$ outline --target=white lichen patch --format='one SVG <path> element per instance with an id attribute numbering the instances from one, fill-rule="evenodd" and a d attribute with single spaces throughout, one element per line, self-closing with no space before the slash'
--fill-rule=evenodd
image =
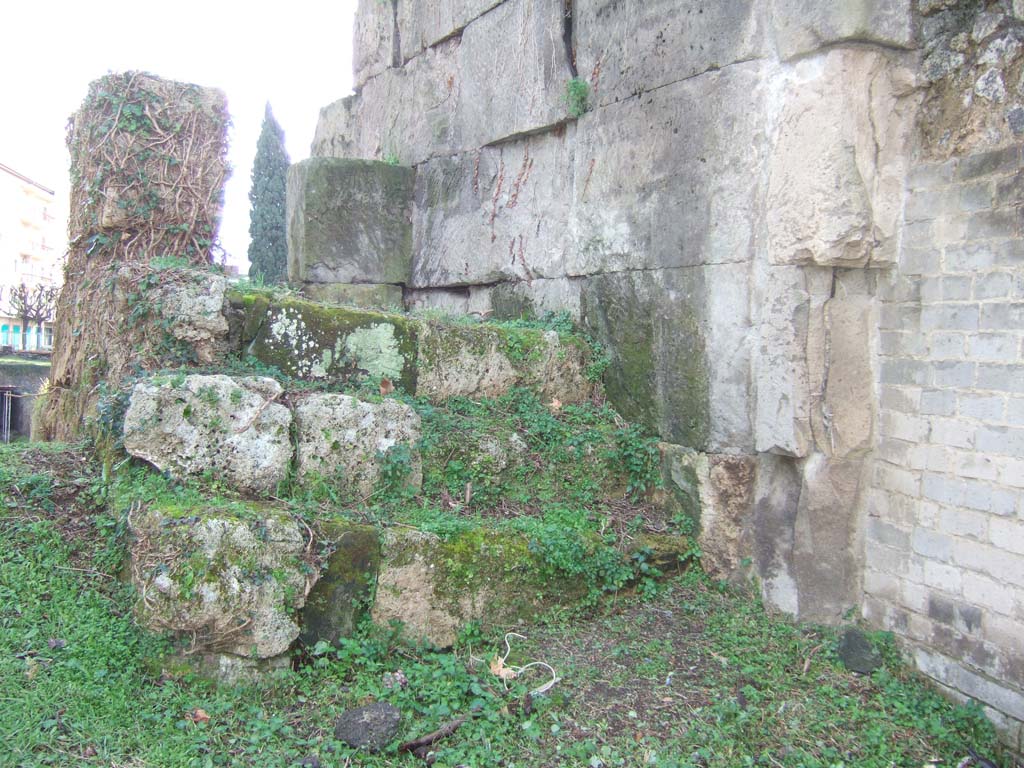
<path id="1" fill-rule="evenodd" d="M 345 350 L 350 361 L 373 376 L 385 377 L 396 380 L 401 377 L 405 362 L 399 348 L 399 343 L 395 336 L 394 326 L 386 323 L 380 323 L 353 331 L 345 340 Z"/>

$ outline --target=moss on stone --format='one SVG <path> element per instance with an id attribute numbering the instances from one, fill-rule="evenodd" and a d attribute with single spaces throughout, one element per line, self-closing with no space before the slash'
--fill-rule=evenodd
<path id="1" fill-rule="evenodd" d="M 242 310 L 259 313 L 263 317 L 260 321 L 245 319 L 244 328 L 258 326 L 258 331 L 248 345 L 248 351 L 261 362 L 277 368 L 287 375 L 302 379 L 348 380 L 365 375 L 388 375 L 407 391 L 415 391 L 417 324 L 404 316 L 327 305 L 292 297 L 274 298 L 265 309 L 258 302 L 251 302 Z"/>
<path id="2" fill-rule="evenodd" d="M 329 556 L 316 584 L 307 597 L 302 614 L 302 630 L 299 639 L 309 646 L 323 640 L 335 644 L 342 638 L 352 635 L 359 621 L 369 604 L 373 581 L 380 565 L 381 547 L 377 529 L 343 520 L 327 520 L 320 523 L 320 540 L 333 550 Z"/>

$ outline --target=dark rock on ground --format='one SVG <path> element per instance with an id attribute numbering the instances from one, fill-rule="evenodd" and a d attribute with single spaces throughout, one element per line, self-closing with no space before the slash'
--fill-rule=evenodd
<path id="1" fill-rule="evenodd" d="M 383 748 L 397 736 L 401 717 L 400 711 L 395 707 L 385 702 L 377 702 L 344 712 L 338 718 L 335 725 L 335 737 L 352 747 L 373 751 L 378 751 Z"/>
<path id="2" fill-rule="evenodd" d="M 880 655 L 866 635 L 861 630 L 851 627 L 844 632 L 839 643 L 838 654 L 845 667 L 851 671 L 862 674 L 870 674 L 881 666 L 882 660 Z"/>

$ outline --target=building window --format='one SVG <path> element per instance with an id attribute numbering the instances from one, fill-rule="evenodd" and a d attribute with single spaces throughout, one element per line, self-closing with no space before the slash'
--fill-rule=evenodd
<path id="1" fill-rule="evenodd" d="M 11 344 L 10 335 L 10 330 L 9 325 L 3 324 L 0 328 L 0 345 L 7 346 Z"/>

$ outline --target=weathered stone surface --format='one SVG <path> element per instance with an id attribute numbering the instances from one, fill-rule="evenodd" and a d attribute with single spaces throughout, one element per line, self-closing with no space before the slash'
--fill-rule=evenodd
<path id="1" fill-rule="evenodd" d="M 628 419 L 641 422 L 672 442 L 699 450 L 752 448 L 752 434 L 749 419 L 749 330 L 747 280 L 743 266 L 724 265 L 686 269 L 628 272 L 593 277 L 582 280 L 581 309 L 584 324 L 611 354 L 612 362 L 605 374 L 605 385 L 610 401 Z"/>
<path id="2" fill-rule="evenodd" d="M 564 90 L 571 73 L 561 36 L 562 8 L 549 0 L 507 0 L 466 27 L 460 35 L 447 38 L 412 58 L 401 69 L 386 69 L 366 82 L 357 96 L 323 109 L 313 145 L 313 155 L 383 159 L 393 154 L 406 164 L 419 164 L 433 156 L 472 149 L 554 125 L 566 120 Z M 419 14 L 420 10 L 411 8 L 408 13 Z"/>
<path id="3" fill-rule="evenodd" d="M 522 534 L 479 528 L 443 540 L 433 535 L 409 529 L 388 529 L 382 537 L 382 559 L 371 617 L 381 625 L 393 620 L 402 622 L 407 635 L 443 648 L 454 644 L 458 630 L 470 621 L 478 621 L 486 628 L 504 628 L 535 616 L 548 607 L 572 604 L 587 595 L 588 587 L 581 578 L 554 571 L 544 563 L 543 555 Z M 654 567 L 678 569 L 691 546 L 685 537 L 651 536 L 636 539 L 636 550 L 644 549 Z"/>
<path id="4" fill-rule="evenodd" d="M 399 66 L 401 62 L 397 60 L 396 22 L 394 4 L 389 0 L 385 3 L 378 0 L 361 0 L 357 6 L 353 28 L 353 67 L 355 86 L 360 87 L 370 78 L 376 76 L 391 66 Z"/>
<path id="5" fill-rule="evenodd" d="M 845 613 L 860 604 L 863 561 L 863 545 L 859 517 L 856 513 L 862 488 L 864 463 L 861 459 L 829 459 L 819 454 L 812 454 L 803 464 L 800 498 L 794 522 L 792 573 L 798 588 L 798 615 L 801 620 L 831 623 L 841 621 Z"/>
<path id="6" fill-rule="evenodd" d="M 761 170 L 765 155 L 763 63 L 751 62 L 669 85 L 636 98 L 589 113 L 578 123 L 574 170 L 575 190 L 571 231 L 574 246 L 566 265 L 566 275 L 585 275 L 625 270 L 746 262 L 752 258 L 762 197 Z M 657 140 L 637 141 L 640 136 L 657 136 Z"/>
<path id="7" fill-rule="evenodd" d="M 791 458 L 765 453 L 757 455 L 754 510 L 753 542 L 757 572 L 761 580 L 763 596 L 767 607 L 796 616 L 799 611 L 799 588 L 793 573 L 792 555 L 795 536 L 794 528 L 802 481 L 799 462 Z"/>
<path id="8" fill-rule="evenodd" d="M 356 629 L 360 616 L 369 609 L 372 585 L 380 563 L 380 543 L 376 529 L 342 520 L 330 520 L 321 522 L 319 539 L 327 544 L 331 550 L 317 582 L 308 595 L 301 615 L 302 625 L 300 639 L 309 648 L 322 640 L 336 646 L 340 639 L 351 636 Z"/>
<path id="9" fill-rule="evenodd" d="M 374 702 L 374 703 L 346 711 L 336 719 L 334 731 L 335 738 L 356 749 L 362 749 L 372 752 L 380 751 L 398 736 L 401 719 L 401 712 L 391 704 L 384 702 Z"/>
<path id="10" fill-rule="evenodd" d="M 484 148 L 474 152 L 436 158 L 419 167 L 417 172 L 414 215 L 414 265 L 412 283 L 413 287 L 443 287 L 513 281 L 532 282 L 538 278 L 562 276 L 570 243 L 568 227 L 572 197 L 572 151 L 575 128 L 570 125 L 566 130 Z"/>
<path id="11" fill-rule="evenodd" d="M 854 627 L 850 627 L 843 632 L 837 650 L 839 658 L 848 670 L 861 674 L 870 674 L 882 665 L 881 656 L 867 637 L 864 632 Z"/>
<path id="12" fill-rule="evenodd" d="M 400 285 L 384 284 L 309 283 L 305 283 L 302 287 L 303 295 L 314 301 L 325 303 L 352 306 L 360 308 L 400 311 L 404 309 L 403 289 Z"/>
<path id="13" fill-rule="evenodd" d="M 314 475 L 338 486 L 340 490 L 365 498 L 374 492 L 380 473 L 381 464 L 377 454 L 385 453 L 395 446 L 406 446 L 410 452 L 408 484 L 417 490 L 422 480 L 422 471 L 416 443 L 420 435 L 420 417 L 410 406 L 393 399 L 386 399 L 379 403 L 368 403 L 346 395 L 330 393 L 313 393 L 305 396 L 295 402 L 297 476 L 300 482 L 311 480 Z"/>
<path id="14" fill-rule="evenodd" d="M 154 631 L 170 631 L 189 638 L 195 651 L 230 654 L 251 659 L 268 659 L 285 653 L 300 632 L 292 614 L 302 606 L 311 583 L 306 556 L 307 539 L 304 528 L 285 513 L 263 505 L 235 505 L 221 509 L 152 509 L 133 515 L 128 522 L 132 533 L 131 560 L 132 580 L 139 594 L 137 609 L 141 624 Z"/>
<path id="15" fill-rule="evenodd" d="M 240 351 L 297 378 L 342 381 L 367 375 L 388 378 L 409 392 L 414 392 L 416 385 L 416 347 L 417 324 L 400 315 L 324 305 L 293 298 L 269 299 L 263 296 L 235 294 L 231 299 L 238 339 L 237 346 Z"/>
<path id="16" fill-rule="evenodd" d="M 564 14 L 563 4 L 549 0 L 507 0 L 465 28 L 458 51 L 458 74 L 459 80 L 458 123 L 462 149 L 481 147 L 496 141 L 556 124 L 566 119 L 567 110 L 564 98 L 566 83 L 572 77 L 568 54 L 561 38 Z"/>
<path id="17" fill-rule="evenodd" d="M 168 333 L 190 351 L 197 363 L 207 365 L 221 360 L 228 350 L 228 324 L 224 312 L 227 281 L 224 276 L 205 271 L 175 271 L 168 271 L 169 279 L 160 283 L 154 290 L 152 302 L 159 310 Z"/>
<path id="18" fill-rule="evenodd" d="M 255 494 L 271 493 L 285 477 L 292 454 L 289 433 L 292 419 L 287 407 L 273 401 L 283 392 L 273 379 L 254 377 L 231 378 L 223 375 L 159 376 L 135 385 L 124 420 L 124 446 L 131 455 L 145 460 L 176 477 L 197 476 L 210 472 L 239 490 Z"/>
<path id="19" fill-rule="evenodd" d="M 401 36 L 401 53 L 403 60 L 407 61 L 420 53 L 425 49 L 460 32 L 472 21 L 505 0 L 431 0 L 431 2 L 402 2 L 398 4 L 398 25 Z"/>
<path id="20" fill-rule="evenodd" d="M 535 388 L 546 402 L 556 398 L 565 404 L 586 401 L 593 392 L 594 384 L 586 379 L 589 349 L 576 337 L 561 338 L 556 331 L 512 330 L 482 325 L 472 326 L 424 322 L 420 330 L 416 393 L 438 402 L 451 397 L 497 397 L 518 386 Z"/>
<path id="21" fill-rule="evenodd" d="M 841 41 L 871 42 L 891 47 L 913 48 L 914 44 L 913 9 L 910 0 L 846 0 L 840 3 L 821 3 L 814 0 L 771 0 L 771 20 L 780 58 L 787 59 L 811 52 Z"/>
<path id="22" fill-rule="evenodd" d="M 573 32 L 578 70 L 591 84 L 594 98 L 599 105 L 616 102 L 704 72 L 764 56 L 766 47 L 762 4 L 756 0 L 727 0 L 701 5 L 670 0 L 629 0 L 613 3 L 596 0 L 576 0 L 572 6 Z"/>
<path id="23" fill-rule="evenodd" d="M 751 557 L 755 467 L 754 457 L 698 453 L 676 445 L 660 443 L 664 489 L 671 505 L 698 522 L 702 569 L 712 576 L 723 580 L 743 576 L 743 561 Z"/>
<path id="24" fill-rule="evenodd" d="M 774 267 L 759 263 L 753 289 L 758 313 L 757 340 L 754 356 L 753 379 L 756 392 L 755 445 L 757 450 L 792 456 L 805 456 L 812 445 L 810 421 L 811 397 L 807 367 L 807 340 L 811 295 L 816 281 L 826 292 L 831 290 L 831 270 L 813 270 L 796 267 Z"/>
<path id="25" fill-rule="evenodd" d="M 914 76 L 893 54 L 859 49 L 838 49 L 798 63 L 776 99 L 782 103 L 777 136 L 768 166 L 769 176 L 767 192 L 769 253 L 773 263 L 853 266 L 895 260 L 897 226 L 902 209 L 903 180 L 906 174 L 917 99 L 914 95 Z"/>
<path id="26" fill-rule="evenodd" d="M 412 236 L 411 213 L 414 173 L 412 169 L 379 162 L 330 158 L 312 158 L 292 165 L 288 174 L 287 209 L 289 278 L 294 283 L 382 283 L 403 284 L 409 281 L 412 256 Z"/>
<path id="27" fill-rule="evenodd" d="M 580 304 L 581 280 L 566 278 L 536 279 L 528 283 L 521 281 L 496 285 L 490 291 L 490 308 L 494 319 L 510 319 L 540 317 L 547 313 L 556 314 L 566 312 L 574 319 L 578 320 L 580 316 Z"/>
<path id="28" fill-rule="evenodd" d="M 841 291 L 824 305 L 826 330 L 827 372 L 824 384 L 824 399 L 815 413 L 815 425 L 816 442 L 820 450 L 828 456 L 843 458 L 865 455 L 873 447 L 874 401 L 874 372 L 872 368 L 872 330 L 875 326 L 872 299 L 863 295 L 844 295 Z"/>

